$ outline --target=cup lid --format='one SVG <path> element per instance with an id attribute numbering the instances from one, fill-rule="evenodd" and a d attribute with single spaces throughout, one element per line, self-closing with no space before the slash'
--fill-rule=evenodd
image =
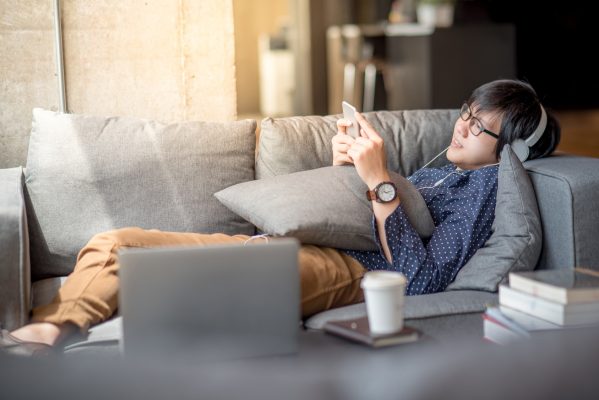
<path id="1" fill-rule="evenodd" d="M 369 289 L 386 288 L 394 286 L 402 285 L 406 285 L 407 281 L 406 277 L 402 273 L 394 271 L 368 271 L 364 276 L 361 282 L 361 287 L 364 289 Z"/>

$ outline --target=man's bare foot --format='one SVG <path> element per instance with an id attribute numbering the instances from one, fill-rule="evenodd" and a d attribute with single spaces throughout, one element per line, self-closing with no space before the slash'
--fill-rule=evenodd
<path id="1" fill-rule="evenodd" d="M 36 322 L 24 326 L 10 333 L 12 336 L 22 341 L 29 342 L 44 343 L 53 346 L 63 340 L 76 330 L 76 326 L 69 323 L 58 325 L 46 322 Z"/>

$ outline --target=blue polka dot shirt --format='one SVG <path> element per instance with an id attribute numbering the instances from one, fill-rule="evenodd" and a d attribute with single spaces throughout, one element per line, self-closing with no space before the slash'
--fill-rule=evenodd
<path id="1" fill-rule="evenodd" d="M 389 248 L 392 256 L 392 263 L 388 262 L 384 254 L 377 228 L 376 220 L 373 213 L 372 226 L 373 233 L 379 251 L 371 251 L 341 250 L 361 262 L 367 270 L 389 270 L 402 272 L 408 280 L 406 295 L 414 295 L 441 292 L 454 280 L 459 270 L 486 241 L 490 237 L 496 202 L 498 166 L 489 166 L 474 170 L 458 170 L 453 164 L 440 168 L 422 168 L 408 178 L 419 190 L 428 206 L 435 226 L 432 236 L 427 239 L 421 239 L 408 220 L 401 204 L 387 218 L 384 225 Z"/>

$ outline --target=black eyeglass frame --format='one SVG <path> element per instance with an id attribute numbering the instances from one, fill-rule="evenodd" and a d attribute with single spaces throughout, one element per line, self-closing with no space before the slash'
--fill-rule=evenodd
<path id="1" fill-rule="evenodd" d="M 475 136 L 479 136 L 483 132 L 495 138 L 495 139 L 499 139 L 499 135 L 491 131 L 486 129 L 482 123 L 478 118 L 474 116 L 470 107 L 467 102 L 464 102 L 460 110 L 459 116 L 463 121 L 467 121 L 471 119 L 476 122 L 475 124 L 471 124 L 469 128 L 470 132 Z M 473 131 L 472 128 L 476 125 L 478 132 Z M 465 113 L 467 113 L 468 117 L 464 118 Z"/>

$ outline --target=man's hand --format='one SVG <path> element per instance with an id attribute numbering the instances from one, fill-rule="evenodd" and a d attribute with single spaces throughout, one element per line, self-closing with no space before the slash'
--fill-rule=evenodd
<path id="1" fill-rule="evenodd" d="M 371 189 L 381 182 L 390 180 L 386 164 L 386 155 L 382 138 L 364 117 L 360 113 L 356 113 L 356 119 L 360 125 L 359 129 L 360 137 L 356 138 L 347 150 L 346 154 L 353 162 L 359 175 L 366 185 Z"/>
<path id="2" fill-rule="evenodd" d="M 347 134 L 346 130 L 348 126 L 351 126 L 352 122 L 345 119 L 339 119 L 337 122 L 337 134 L 332 138 L 333 160 L 333 166 L 344 165 L 349 164 L 353 164 L 353 160 L 348 156 L 347 152 L 351 145 L 354 143 L 355 139 Z"/>
<path id="3" fill-rule="evenodd" d="M 360 113 L 356 113 L 356 119 L 360 126 L 360 135 L 351 146 L 347 153 L 352 159 L 359 175 L 364 182 L 371 190 L 383 181 L 389 181 L 390 177 L 386 165 L 386 155 L 382 138 L 364 117 Z M 388 217 L 399 205 L 401 199 L 397 198 L 389 203 L 379 203 L 372 200 L 372 205 L 377 225 L 377 229 L 381 241 L 383 252 L 388 263 L 392 264 L 392 254 L 387 239 L 385 228 L 385 222 Z"/>

